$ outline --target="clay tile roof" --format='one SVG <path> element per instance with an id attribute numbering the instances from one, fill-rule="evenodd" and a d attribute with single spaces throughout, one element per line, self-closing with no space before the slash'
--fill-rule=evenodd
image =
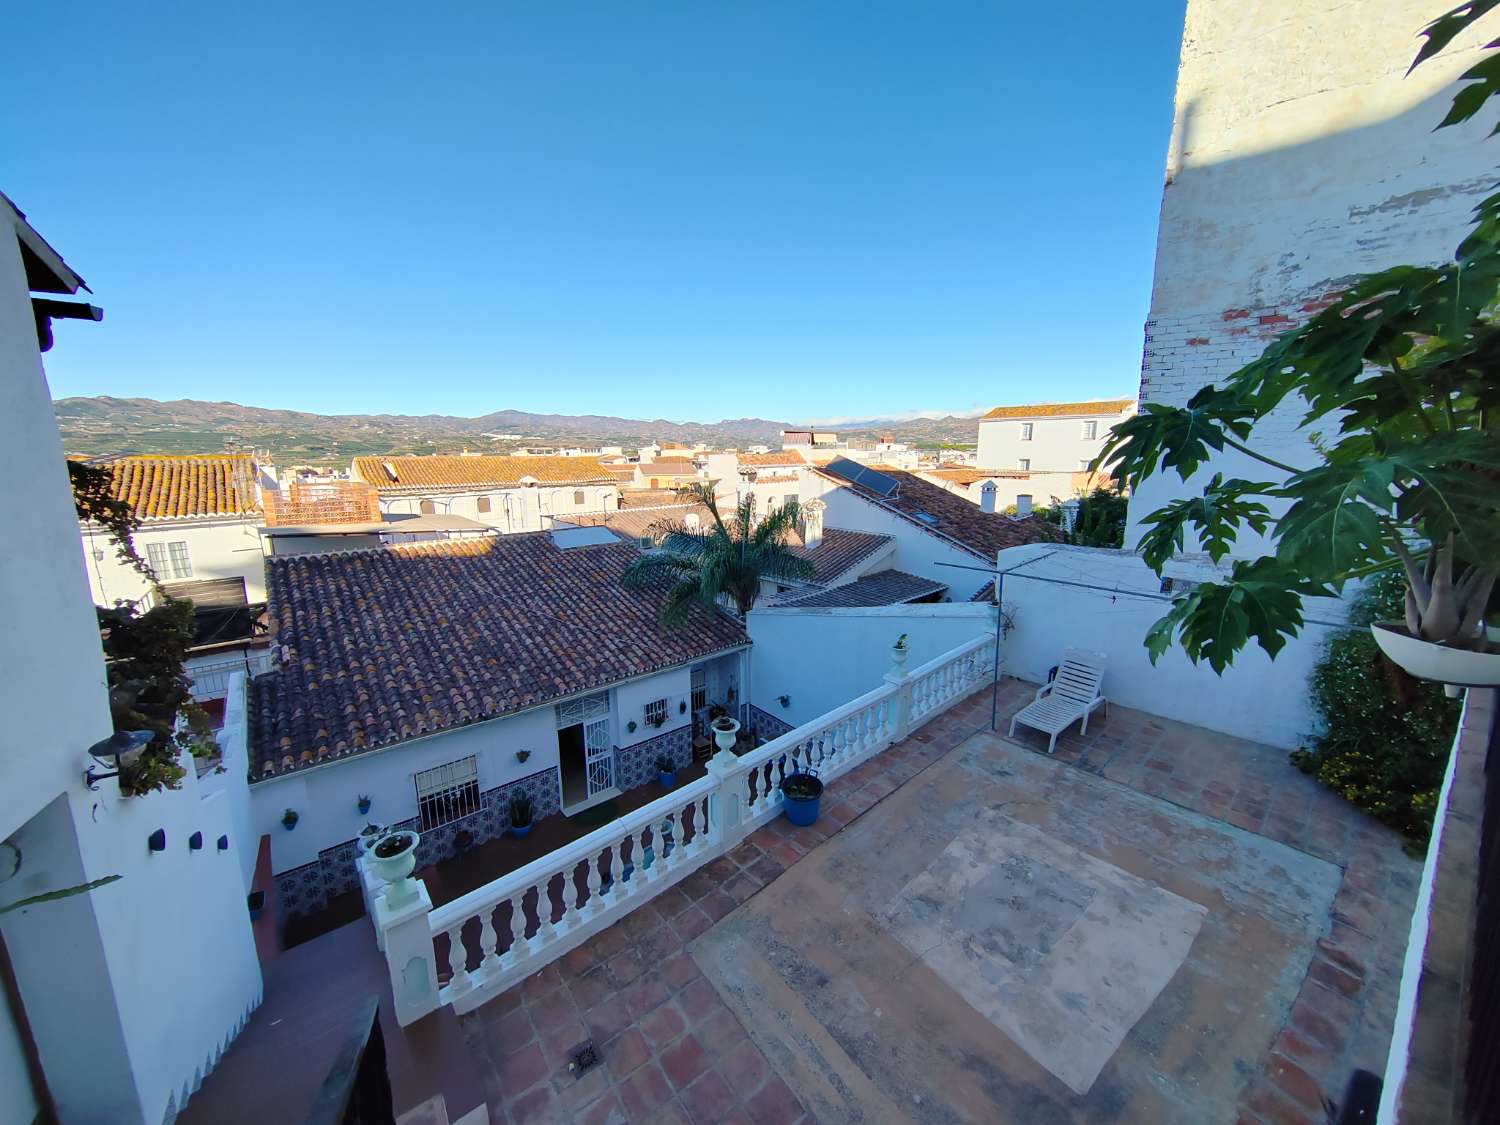
<path id="1" fill-rule="evenodd" d="M 1030 478 L 1030 472 L 1021 470 L 986 469 L 966 467 L 921 470 L 925 475 L 967 486 L 984 480 L 999 479 L 1016 479 L 1025 480 Z"/>
<path id="2" fill-rule="evenodd" d="M 982 416 L 982 420 L 999 419 L 1016 419 L 1050 417 L 1064 417 L 1118 414 L 1137 402 L 1133 397 L 1112 399 L 1062 403 L 1050 403 L 997 407 Z"/>
<path id="3" fill-rule="evenodd" d="M 738 459 L 740 467 L 802 466 L 807 465 L 807 461 L 798 453 L 793 450 L 783 450 L 762 454 L 739 454 Z"/>
<path id="4" fill-rule="evenodd" d="M 584 526 L 605 526 L 620 536 L 633 542 L 648 536 L 660 538 L 667 526 L 683 522 L 690 513 L 698 517 L 700 529 L 712 525 L 712 515 L 705 505 L 692 503 L 668 503 L 658 507 L 624 508 L 618 511 L 566 517 L 569 522 Z"/>
<path id="5" fill-rule="evenodd" d="M 755 483 L 760 484 L 785 483 L 797 483 L 799 478 L 793 474 L 782 474 L 772 475 L 758 474 Z"/>
<path id="6" fill-rule="evenodd" d="M 807 581 L 821 585 L 829 584 L 856 566 L 866 561 L 888 545 L 894 543 L 894 537 L 890 536 L 830 527 L 825 529 L 821 542 L 811 551 L 800 545 L 791 548 L 814 566 L 814 573 Z"/>
<path id="7" fill-rule="evenodd" d="M 620 508 L 657 507 L 679 503 L 680 499 L 676 491 L 669 489 L 630 489 L 621 491 L 619 499 Z"/>
<path id="8" fill-rule="evenodd" d="M 546 532 L 478 539 L 435 541 L 354 552 L 266 558 L 268 612 L 279 668 L 252 681 L 250 712 L 253 779 L 276 775 L 503 715 L 708 656 L 749 642 L 741 625 L 723 613 L 697 608 L 683 627 L 665 630 L 657 622 L 668 584 L 664 581 L 644 590 L 626 590 L 619 577 L 639 553 L 627 543 L 560 549 Z"/>
<path id="9" fill-rule="evenodd" d="M 896 570 L 886 570 L 862 577 L 850 583 L 809 594 L 790 593 L 777 600 L 776 606 L 804 608 L 858 608 L 905 604 L 916 599 L 942 593 L 948 589 L 947 584 Z"/>
<path id="10" fill-rule="evenodd" d="M 113 497 L 128 502 L 139 519 L 163 519 L 250 514 L 259 511 L 255 488 L 256 466 L 249 454 L 125 456 L 101 464 L 111 472 Z"/>
<path id="11" fill-rule="evenodd" d="M 565 485 L 589 483 L 612 483 L 615 478 L 594 458 L 551 456 L 515 457 L 488 455 L 469 456 L 453 455 L 354 458 L 354 471 L 358 478 L 374 485 L 382 492 L 409 490 L 454 489 L 485 487 L 516 487 L 527 477 L 544 484 Z"/>
<path id="12" fill-rule="evenodd" d="M 695 465 L 691 460 L 679 458 L 664 458 L 649 462 L 642 462 L 639 466 L 643 475 L 648 476 L 681 475 L 694 475 L 696 471 Z"/>
<path id="13" fill-rule="evenodd" d="M 1017 518 L 983 512 L 975 503 L 914 474 L 885 465 L 868 466 L 897 480 L 899 493 L 894 499 L 884 499 L 825 470 L 816 470 L 828 481 L 902 517 L 922 530 L 945 538 L 988 562 L 993 562 L 998 550 L 1034 542 L 1061 542 L 1062 534 L 1059 528 L 1036 517 Z"/>

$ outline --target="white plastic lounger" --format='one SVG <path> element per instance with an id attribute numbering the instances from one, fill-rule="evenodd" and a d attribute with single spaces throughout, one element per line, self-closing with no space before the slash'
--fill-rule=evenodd
<path id="1" fill-rule="evenodd" d="M 1081 733 L 1086 733 L 1089 717 L 1095 709 L 1108 704 L 1101 692 L 1106 658 L 1102 653 L 1068 648 L 1055 678 L 1037 691 L 1034 701 L 1015 715 L 1010 726 L 1009 737 L 1014 737 L 1017 724 L 1023 724 L 1049 734 L 1048 754 L 1054 753 L 1057 736 L 1075 721 L 1082 719 Z"/>

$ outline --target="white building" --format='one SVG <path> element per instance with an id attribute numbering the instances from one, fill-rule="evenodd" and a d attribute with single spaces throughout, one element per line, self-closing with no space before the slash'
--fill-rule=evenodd
<path id="1" fill-rule="evenodd" d="M 1136 401 L 1133 397 L 1104 400 L 997 407 L 980 418 L 977 462 L 980 467 L 1054 473 L 1085 470 L 1102 449 L 1112 427 L 1135 413 Z"/>
<path id="2" fill-rule="evenodd" d="M 624 589 L 618 578 L 638 552 L 601 527 L 268 559 L 275 671 L 253 681 L 251 698 L 252 814 L 255 832 L 270 835 L 279 904 L 284 918 L 317 911 L 332 897 L 356 889 L 353 859 L 357 833 L 368 822 L 415 827 L 422 835 L 419 864 L 450 855 L 458 839 L 475 844 L 502 833 L 509 824 L 508 802 L 519 791 L 531 796 L 536 820 L 561 811 L 569 816 L 654 779 L 658 755 L 686 766 L 714 705 L 740 715 L 747 700 L 744 655 L 749 643 L 741 625 L 726 614 L 701 610 L 678 629 L 658 625 L 663 593 Z M 298 814 L 293 829 L 282 824 L 288 808 Z"/>
<path id="3" fill-rule="evenodd" d="M 172 1119 L 259 1002 L 262 984 L 246 906 L 249 865 L 236 827 L 246 788 L 223 783 L 235 775 L 197 777 L 190 765 L 181 789 L 125 798 L 111 777 L 90 790 L 83 776 L 90 746 L 112 733 L 100 636 L 78 541 L 78 526 L 38 344 L 50 344 L 49 317 L 95 319 L 84 305 L 47 296 L 77 294 L 83 282 L 0 195 L 0 461 L 16 488 L 7 509 L 11 531 L 26 549 L 7 552 L 0 564 L 0 586 L 7 608 L 7 643 L 0 647 L 0 693 L 9 719 L 6 746 L 0 753 L 0 906 L 118 875 L 115 881 L 64 899 L 36 903 L 0 915 L 0 942 L 14 975 L 0 986 L 0 1122 L 51 1120 L 149 1125 Z"/>
<path id="4" fill-rule="evenodd" d="M 1283 6 L 1273 22 L 1259 9 L 1190 0 L 1187 10 L 1139 400 L 1182 406 L 1203 386 L 1223 379 L 1260 354 L 1279 333 L 1322 307 L 1352 276 L 1400 264 L 1436 264 L 1449 260 L 1477 201 L 1492 190 L 1494 174 L 1479 122 L 1433 131 L 1451 105 L 1454 78 L 1476 59 L 1474 34 L 1408 74 L 1420 30 L 1435 14 L 1428 5 L 1406 0 L 1381 6 L 1380 19 L 1352 22 L 1325 6 Z M 1255 645 L 1245 648 L 1222 678 L 1172 648 L 1152 667 L 1142 644 L 1147 630 L 1167 609 L 1160 581 L 1133 553 L 1068 548 L 1044 551 L 1030 548 L 1003 555 L 1006 600 L 1018 604 L 1018 625 L 1008 641 L 1009 667 L 1024 678 L 1040 679 L 1068 645 L 1103 651 L 1109 659 L 1106 694 L 1126 705 L 1278 746 L 1298 746 L 1318 725 L 1308 699 L 1308 678 L 1324 641 L 1343 619 L 1343 605 L 1316 600 L 1306 607 L 1307 627 L 1272 661 Z M 1213 473 L 1265 480 L 1266 467 L 1227 450 L 1215 456 L 1186 484 L 1168 470 L 1148 480 L 1130 499 L 1126 545 L 1138 543 L 1145 516 L 1175 498 L 1198 494 Z M 1303 407 L 1290 401 L 1255 431 L 1255 447 L 1290 464 L 1312 464 L 1311 434 L 1298 427 Z M 1165 569 L 1173 585 L 1222 577 L 1224 570 L 1191 553 Z M 1255 555 L 1263 541 L 1247 528 L 1234 545 L 1237 555 Z M 997 426 L 1014 438 L 1018 420 L 983 423 L 981 435 Z"/>
<path id="5" fill-rule="evenodd" d="M 1085 471 L 1056 473 L 972 468 L 937 467 L 919 469 L 916 474 L 922 479 L 963 497 L 984 509 L 986 504 L 993 504 L 987 510 L 1004 512 L 1012 508 L 1024 513 L 1036 506 L 1051 506 L 1089 491 L 1094 483 L 1093 475 Z"/>
<path id="6" fill-rule="evenodd" d="M 113 498 L 129 502 L 141 525 L 134 537 L 135 549 L 168 592 L 181 592 L 183 585 L 210 581 L 243 583 L 242 600 L 253 604 L 265 601 L 259 529 L 264 526 L 262 494 L 277 487 L 274 467 L 248 454 L 122 456 L 93 462 L 111 473 Z M 94 602 L 102 606 L 139 601 L 150 590 L 150 582 L 126 561 L 121 560 L 105 529 L 93 524 L 81 524 L 83 547 Z"/>
<path id="7" fill-rule="evenodd" d="M 463 516 L 507 533 L 545 530 L 555 519 L 581 513 L 608 511 L 618 506 L 619 484 L 593 457 L 503 456 L 464 454 L 450 455 L 354 458 L 350 478 L 376 486 L 381 511 L 387 514 Z"/>

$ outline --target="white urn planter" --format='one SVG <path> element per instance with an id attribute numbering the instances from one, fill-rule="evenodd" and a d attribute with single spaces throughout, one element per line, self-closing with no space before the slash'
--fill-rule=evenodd
<path id="1" fill-rule="evenodd" d="M 388 883 L 384 895 L 387 905 L 394 908 L 412 901 L 416 896 L 416 884 L 409 878 L 415 867 L 415 850 L 421 838 L 416 832 L 401 830 L 382 837 L 370 851 L 369 855 L 376 874 Z"/>
<path id="2" fill-rule="evenodd" d="M 891 658 L 894 668 L 899 671 L 903 669 L 907 661 L 909 654 L 909 649 L 903 645 L 893 645 L 891 649 Z"/>
<path id="3" fill-rule="evenodd" d="M 738 733 L 741 725 L 738 721 L 726 716 L 722 716 L 712 721 L 710 725 L 713 731 L 715 744 L 721 752 L 732 753 L 737 742 Z"/>
<path id="4" fill-rule="evenodd" d="M 1500 687 L 1500 651 L 1478 651 L 1447 646 L 1412 636 L 1401 622 L 1376 622 L 1370 626 L 1372 634 L 1382 652 L 1393 662 L 1416 678 L 1442 683 L 1454 687 Z"/>

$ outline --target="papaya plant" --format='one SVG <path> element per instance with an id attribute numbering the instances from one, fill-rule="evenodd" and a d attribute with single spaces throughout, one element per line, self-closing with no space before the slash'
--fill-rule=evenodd
<path id="1" fill-rule="evenodd" d="M 1246 529 L 1266 537 L 1266 551 L 1234 562 L 1227 580 L 1192 587 L 1150 630 L 1145 641 L 1153 662 L 1174 643 L 1221 673 L 1252 639 L 1272 657 L 1302 628 L 1304 598 L 1338 595 L 1350 581 L 1399 568 L 1406 577 L 1406 628 L 1422 640 L 1465 649 L 1486 648 L 1485 615 L 1500 572 L 1500 443 L 1493 428 L 1500 403 L 1500 197 L 1498 192 L 1477 204 L 1473 226 L 1448 263 L 1436 267 L 1400 265 L 1354 280 L 1329 307 L 1284 334 L 1221 385 L 1204 386 L 1181 407 L 1150 403 L 1115 429 L 1092 467 L 1136 489 L 1149 477 L 1173 471 L 1185 482 L 1216 453 L 1234 449 L 1277 474 L 1276 479 L 1210 478 L 1199 494 L 1172 501 L 1147 516 L 1138 549 L 1157 574 L 1192 534 L 1214 562 L 1225 558 Z M 1257 431 L 1278 406 L 1299 402 L 1314 464 L 1293 465 L 1256 447 Z M 1466 82 L 1438 129 L 1471 119 L 1500 88 L 1500 40 L 1462 78 Z M 1456 8 L 1428 26 L 1414 69 L 1500 2 L 1485 0 Z"/>

